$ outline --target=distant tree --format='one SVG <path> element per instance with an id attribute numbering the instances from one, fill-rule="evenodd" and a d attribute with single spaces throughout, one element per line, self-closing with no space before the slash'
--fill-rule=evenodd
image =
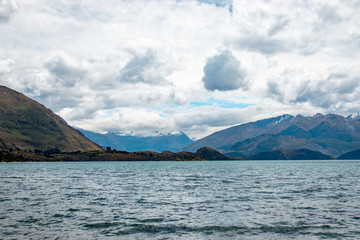
<path id="1" fill-rule="evenodd" d="M 17 161 L 23 162 L 25 160 L 22 154 L 21 154 L 17 156 Z"/>
<path id="2" fill-rule="evenodd" d="M 106 149 L 107 152 L 111 152 L 111 147 L 109 146 L 107 146 Z"/>
<path id="3" fill-rule="evenodd" d="M 38 149 L 34 149 L 34 153 L 37 154 L 39 154 L 43 152 L 43 151 Z"/>
<path id="4" fill-rule="evenodd" d="M 61 153 L 61 150 L 58 148 L 50 148 L 52 149 L 48 149 L 44 152 L 45 156 L 51 156 L 53 154 L 57 154 Z"/>

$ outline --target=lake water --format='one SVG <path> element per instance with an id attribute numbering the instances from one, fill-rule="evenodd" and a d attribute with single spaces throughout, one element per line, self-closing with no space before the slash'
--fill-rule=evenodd
<path id="1" fill-rule="evenodd" d="M 360 161 L 220 161 L 218 162 L 68 162 L 46 163 L 12 163 L 0 164 L 0 239 L 202 239 L 360 239 Z"/>

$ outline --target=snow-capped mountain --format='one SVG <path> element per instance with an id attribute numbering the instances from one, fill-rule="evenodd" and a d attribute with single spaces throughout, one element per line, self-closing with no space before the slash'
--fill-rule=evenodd
<path id="1" fill-rule="evenodd" d="M 350 119 L 358 121 L 360 121 L 360 112 L 356 113 L 355 113 L 348 116 L 347 118 Z"/>
<path id="2" fill-rule="evenodd" d="M 97 133 L 80 129 L 79 129 L 86 137 L 90 139 L 104 148 L 108 146 L 113 149 L 132 152 L 139 151 L 150 151 L 161 152 L 166 150 L 175 152 L 185 147 L 193 142 L 186 134 L 180 131 L 175 131 L 168 133 L 155 132 L 150 135 L 143 135 L 136 133 L 132 131 L 122 132 L 109 132 L 105 134 Z"/>
<path id="3" fill-rule="evenodd" d="M 280 116 L 247 123 L 222 130 L 214 133 L 193 143 L 184 149 L 186 151 L 195 151 L 200 148 L 206 146 L 215 149 L 220 150 L 224 153 L 231 153 L 231 156 L 242 156 L 246 157 L 266 151 L 271 151 L 281 149 L 295 150 L 302 149 L 307 149 L 320 152 L 335 157 L 346 152 L 358 149 L 360 145 L 360 114 L 355 114 L 345 117 L 334 114 L 324 115 L 319 113 L 312 116 L 306 116 L 300 115 L 294 116 L 287 114 Z"/>

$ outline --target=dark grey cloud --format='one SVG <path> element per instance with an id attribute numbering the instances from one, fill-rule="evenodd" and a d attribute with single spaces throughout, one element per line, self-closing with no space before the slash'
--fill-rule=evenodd
<path id="1" fill-rule="evenodd" d="M 0 0 L 0 23 L 4 23 L 10 20 L 18 11 L 18 6 L 15 0 Z"/>
<path id="2" fill-rule="evenodd" d="M 56 56 L 52 59 L 44 64 L 44 65 L 49 72 L 55 77 L 56 82 L 61 84 L 62 86 L 67 87 L 71 87 L 75 86 L 78 82 L 84 78 L 86 74 L 86 70 L 82 67 L 81 67 L 77 61 L 72 59 L 67 56 L 63 55 L 59 55 L 57 56 Z"/>
<path id="3" fill-rule="evenodd" d="M 230 50 L 225 50 L 212 57 L 208 58 L 205 66 L 203 70 L 204 74 L 202 80 L 206 89 L 212 91 L 218 90 L 223 91 L 235 90 L 241 88 L 246 89 L 247 87 L 246 75 L 244 70 L 241 67 L 240 63 L 233 55 Z"/>
<path id="4" fill-rule="evenodd" d="M 121 69 L 120 74 L 119 80 L 122 82 L 135 84 L 136 83 L 161 84 L 164 84 L 166 81 L 163 75 L 163 67 L 161 62 L 157 58 L 154 52 L 149 50 L 142 54 L 135 54 L 133 58 Z"/>

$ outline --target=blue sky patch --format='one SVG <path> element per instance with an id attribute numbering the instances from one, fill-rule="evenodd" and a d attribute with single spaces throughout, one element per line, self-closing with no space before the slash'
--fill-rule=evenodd
<path id="1" fill-rule="evenodd" d="M 200 102 L 190 102 L 190 105 L 195 107 L 206 106 L 212 106 L 222 108 L 245 108 L 254 104 L 240 103 L 236 103 L 228 101 L 220 100 L 212 98 L 211 97 L 208 101 Z"/>

